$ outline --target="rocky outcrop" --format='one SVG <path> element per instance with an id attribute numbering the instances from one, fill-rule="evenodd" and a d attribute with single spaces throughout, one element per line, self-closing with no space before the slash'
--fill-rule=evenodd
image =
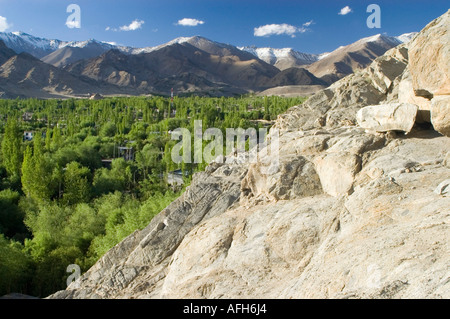
<path id="1" fill-rule="evenodd" d="M 450 61 L 450 32 L 449 28 L 450 18 L 450 10 L 447 13 L 427 25 L 414 39 L 411 43 L 409 48 L 410 62 L 410 67 L 414 89 L 416 91 L 416 95 L 428 97 L 436 95 L 450 95 L 450 66 L 448 61 Z"/>
<path id="2" fill-rule="evenodd" d="M 447 118 L 436 114 L 448 114 L 440 110 L 433 112 L 433 106 L 447 107 L 445 98 L 432 96 L 431 119 L 434 127 L 411 124 L 419 107 L 399 101 L 401 80 L 414 76 L 407 57 L 407 48 L 403 46 L 389 51 L 366 69 L 343 79 L 313 96 L 304 104 L 290 109 L 278 119 L 268 136 L 271 141 L 279 135 L 278 146 L 273 152 L 259 151 L 259 162 L 251 163 L 247 160 L 252 153 L 226 156 L 224 163 L 211 163 L 204 172 L 196 174 L 191 185 L 183 195 L 155 217 L 145 229 L 135 232 L 104 255 L 80 280 L 78 288 L 75 284 L 49 298 L 450 298 L 448 239 L 450 212 L 449 182 L 450 178 L 450 138 L 442 134 Z M 361 119 L 387 120 L 385 128 L 367 130 Z M 441 25 L 442 17 L 430 25 Z"/>
<path id="3" fill-rule="evenodd" d="M 81 289 L 69 289 L 55 294 L 52 298 L 116 298 L 123 297 L 130 298 L 139 295 L 145 295 L 153 290 L 155 296 L 158 296 L 158 288 L 166 275 L 171 256 L 183 239 L 193 228 L 204 220 L 220 214 L 237 202 L 239 198 L 241 178 L 246 169 L 238 165 L 230 166 L 224 165 L 214 170 L 210 165 L 208 173 L 204 172 L 196 175 L 192 183 L 183 195 L 158 214 L 145 229 L 133 233 L 104 255 L 80 280 Z M 75 283 L 71 286 L 76 287 Z"/>
<path id="4" fill-rule="evenodd" d="M 407 49 L 403 45 L 397 48 L 394 48 L 388 51 L 382 56 L 374 60 L 369 67 L 346 77 L 336 82 L 328 88 L 318 92 L 301 105 L 290 109 L 285 113 L 279 116 L 275 127 L 282 132 L 297 130 L 299 129 L 304 130 L 323 127 L 330 127 L 356 124 L 356 113 L 360 108 L 371 105 L 377 105 L 387 100 L 393 90 L 394 83 L 403 73 L 408 65 L 407 54 Z"/>
<path id="5" fill-rule="evenodd" d="M 427 25 L 414 39 L 411 43 L 409 49 L 409 54 L 410 58 L 409 67 L 411 75 L 412 86 L 416 97 L 412 99 L 428 100 L 428 108 L 431 114 L 431 122 L 436 130 L 445 136 L 450 136 L 450 118 L 449 114 L 450 108 L 450 66 L 448 61 L 450 61 L 450 33 L 449 29 L 450 21 L 450 9 L 447 13 Z M 422 104 L 427 104 L 427 102 L 419 102 Z"/>

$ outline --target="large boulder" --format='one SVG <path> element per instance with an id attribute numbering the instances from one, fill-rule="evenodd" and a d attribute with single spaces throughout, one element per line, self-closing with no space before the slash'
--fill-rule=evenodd
<path id="1" fill-rule="evenodd" d="M 425 97 L 417 96 L 415 94 L 413 86 L 411 74 L 408 66 L 402 75 L 398 85 L 397 96 L 399 103 L 406 103 L 413 104 L 417 105 L 419 110 L 417 115 L 416 122 L 421 123 L 426 122 L 430 122 L 431 101 Z"/>
<path id="2" fill-rule="evenodd" d="M 428 24 L 412 41 L 409 46 L 409 67 L 411 72 L 413 85 L 416 95 L 422 96 L 430 98 L 436 95 L 446 95 L 450 94 L 450 32 L 450 10 L 445 14 Z"/>
<path id="3" fill-rule="evenodd" d="M 395 131 L 403 131 L 409 133 L 414 125 L 416 118 L 418 109 L 416 105 L 404 103 L 392 103 L 394 104 L 374 105 L 365 107 L 359 110 L 356 117 L 359 125 L 363 128 L 372 131 L 380 132 Z"/>
<path id="4" fill-rule="evenodd" d="M 435 130 L 444 135 L 450 136 L 450 95 L 445 96 L 440 96 L 433 98 L 431 108 L 431 121 Z"/>
<path id="5" fill-rule="evenodd" d="M 409 101 L 419 100 L 415 104 L 422 105 L 430 105 L 430 112 L 431 122 L 435 130 L 446 136 L 450 136 L 450 117 L 449 113 L 450 107 L 450 32 L 450 10 L 445 14 L 428 24 L 411 42 L 409 48 L 409 68 L 411 75 L 412 87 L 417 98 L 409 98 Z M 425 102 L 427 100 L 432 102 Z"/>
<path id="6" fill-rule="evenodd" d="M 322 157 L 318 157 L 315 161 L 316 167 L 324 192 L 334 197 L 336 197 L 349 194 L 352 190 L 355 176 L 361 168 L 361 161 L 359 157 L 353 154 L 347 153 L 331 153 Z"/>

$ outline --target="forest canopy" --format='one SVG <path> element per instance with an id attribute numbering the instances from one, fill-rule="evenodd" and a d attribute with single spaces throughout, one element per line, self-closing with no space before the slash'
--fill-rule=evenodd
<path id="1" fill-rule="evenodd" d="M 279 114 L 291 107 L 303 103 L 304 98 L 292 98 L 248 96 L 232 98 L 212 98 L 193 96 L 168 98 L 164 97 L 134 97 L 106 98 L 99 100 L 76 99 L 60 100 L 44 100 L 32 99 L 0 100 L 0 295 L 16 292 L 42 297 L 66 288 L 67 266 L 71 264 L 79 265 L 82 272 L 86 271 L 107 251 L 135 230 L 145 228 L 154 216 L 166 207 L 183 192 L 195 172 L 204 170 L 206 163 L 175 163 L 169 155 L 176 142 L 171 139 L 170 132 L 178 128 L 194 129 L 194 120 L 202 120 L 202 130 L 214 127 L 224 131 L 228 128 L 256 128 L 269 127 Z"/>

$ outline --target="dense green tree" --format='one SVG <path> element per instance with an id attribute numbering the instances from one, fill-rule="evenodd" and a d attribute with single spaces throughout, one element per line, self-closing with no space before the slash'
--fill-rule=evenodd
<path id="1" fill-rule="evenodd" d="M 160 150 L 157 145 L 151 144 L 146 144 L 141 151 L 136 153 L 136 162 L 143 175 L 144 180 L 148 175 L 151 170 L 157 168 L 159 165 L 159 160 L 161 155 Z"/>
<path id="2" fill-rule="evenodd" d="M 55 150 L 59 148 L 62 144 L 62 138 L 60 128 L 56 127 L 55 127 L 52 132 L 52 139 L 51 146 L 52 150 Z"/>
<path id="3" fill-rule="evenodd" d="M 22 185 L 25 195 L 30 196 L 32 195 L 33 188 L 34 170 L 33 155 L 31 146 L 27 146 L 24 155 L 22 166 Z"/>
<path id="4" fill-rule="evenodd" d="M 72 162 L 66 165 L 64 176 L 64 188 L 62 200 L 65 205 L 73 205 L 84 202 L 88 201 L 90 197 L 90 182 L 89 184 L 90 171 L 88 167 L 84 167 L 77 162 Z"/>
<path id="5" fill-rule="evenodd" d="M 3 164 L 7 171 L 10 176 L 20 177 L 20 172 L 22 160 L 22 152 L 21 148 L 22 140 L 22 136 L 17 120 L 12 116 L 10 116 L 7 121 L 5 128 L 5 132 L 2 141 L 1 147 Z"/>
<path id="6" fill-rule="evenodd" d="M 102 127 L 100 131 L 100 136 L 103 137 L 114 137 L 116 133 L 117 129 L 116 125 L 115 124 L 111 122 L 106 122 Z"/>
<path id="7" fill-rule="evenodd" d="M 129 166 L 123 158 L 113 159 L 111 169 L 103 168 L 96 170 L 96 172 L 93 181 L 93 186 L 94 194 L 97 196 L 117 191 L 125 191 L 131 182 L 132 177 L 130 174 Z"/>
<path id="8" fill-rule="evenodd" d="M 78 153 L 77 160 L 82 165 L 87 167 L 92 171 L 101 167 L 102 166 L 101 157 L 98 150 L 100 148 L 99 145 L 92 145 L 88 143 L 84 143 L 80 145 L 74 150 Z"/>
<path id="9" fill-rule="evenodd" d="M 106 220 L 105 216 L 98 213 L 98 210 L 86 203 L 81 203 L 76 205 L 64 228 L 65 245 L 70 246 L 76 246 L 82 251 L 84 256 L 87 256 L 91 241 L 96 237 L 105 233 L 105 226 Z"/>
<path id="10" fill-rule="evenodd" d="M 20 198 L 20 194 L 18 192 L 7 189 L 0 192 L 0 233 L 4 234 L 6 237 L 13 238 L 13 237 L 18 240 L 24 240 L 28 233 L 26 228 L 23 222 L 24 217 L 24 213 L 18 206 Z"/>
<path id="11" fill-rule="evenodd" d="M 46 131 L 45 140 L 45 148 L 47 151 L 51 151 L 52 147 L 52 130 L 49 126 Z"/>
<path id="12" fill-rule="evenodd" d="M 52 195 L 55 191 L 53 188 L 53 182 L 51 177 L 52 171 L 51 163 L 45 158 L 43 151 L 42 138 L 41 134 L 35 134 L 33 141 L 33 152 L 28 145 L 24 154 L 24 159 L 22 165 L 22 185 L 24 193 L 40 203 L 50 200 Z"/>
<path id="13" fill-rule="evenodd" d="M 32 275 L 32 267 L 33 265 L 31 257 L 25 252 L 22 245 L 17 242 L 8 240 L 0 233 L 0 296 L 2 296 L 12 292 L 19 293 L 27 293 Z"/>
<path id="14" fill-rule="evenodd" d="M 57 291 L 67 288 L 66 279 L 70 275 L 67 271 L 67 267 L 72 264 L 76 264 L 77 260 L 82 257 L 82 252 L 77 246 L 61 247 L 56 248 L 45 255 L 35 259 L 36 261 L 36 265 L 32 274 L 30 294 L 35 296 L 44 298 Z"/>

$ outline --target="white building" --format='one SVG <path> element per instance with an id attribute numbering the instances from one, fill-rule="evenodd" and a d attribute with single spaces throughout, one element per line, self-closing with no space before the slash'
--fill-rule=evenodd
<path id="1" fill-rule="evenodd" d="M 33 132 L 31 131 L 24 131 L 23 138 L 24 141 L 31 141 L 33 137 Z"/>

